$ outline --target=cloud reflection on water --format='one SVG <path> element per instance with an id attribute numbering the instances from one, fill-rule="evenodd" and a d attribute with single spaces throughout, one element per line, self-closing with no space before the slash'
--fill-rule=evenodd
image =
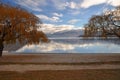
<path id="1" fill-rule="evenodd" d="M 76 39 L 72 40 L 66 39 L 67 40 L 63 39 L 65 40 L 59 40 L 55 39 L 57 40 L 53 40 L 49 43 L 41 43 L 37 45 L 31 45 L 27 46 L 27 45 L 20 49 L 15 52 L 19 52 L 32 53 L 120 53 L 120 43 L 119 45 L 120 41 L 119 40 L 115 41 L 117 40 L 106 40 L 108 41 L 104 40 L 80 40 L 78 39 L 74 40 Z"/>

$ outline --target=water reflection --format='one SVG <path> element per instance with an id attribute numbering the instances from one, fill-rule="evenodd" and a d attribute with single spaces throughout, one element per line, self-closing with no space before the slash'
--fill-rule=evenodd
<path id="1" fill-rule="evenodd" d="M 32 53 L 120 53 L 120 41 L 119 39 L 99 40 L 90 40 L 74 39 L 50 39 L 52 40 L 48 43 L 40 43 L 37 45 L 33 45 L 25 46 L 22 48 L 16 51 L 17 52 Z"/>

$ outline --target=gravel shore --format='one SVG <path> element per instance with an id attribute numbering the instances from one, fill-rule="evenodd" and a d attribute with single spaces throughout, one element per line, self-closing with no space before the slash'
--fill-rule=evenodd
<path id="1" fill-rule="evenodd" d="M 29 78 L 24 77 L 32 74 L 32 77 L 35 78 L 30 80 L 35 80 L 72 80 L 110 80 L 119 80 L 120 78 L 120 54 L 48 54 L 44 53 L 46 54 L 4 54 L 0 59 L 0 79 L 5 80 L 16 80 L 15 77 L 18 76 L 19 76 L 20 80 L 29 80 Z M 9 75 L 14 75 L 14 77 L 8 76 Z M 67 77 L 63 78 L 61 78 L 65 76 Z M 21 74 L 24 74 L 22 77 Z M 4 78 L 7 77 L 8 77 L 8 79 Z M 98 77 L 99 79 L 95 78 Z M 35 75 L 39 74 L 38 75 L 38 76 Z M 42 77 L 41 75 L 42 73 Z M 101 74 L 101 78 L 100 76 Z M 26 73 L 28 74 L 25 74 Z M 16 74 L 18 75 L 15 75 Z M 54 78 L 51 78 L 52 77 Z"/>

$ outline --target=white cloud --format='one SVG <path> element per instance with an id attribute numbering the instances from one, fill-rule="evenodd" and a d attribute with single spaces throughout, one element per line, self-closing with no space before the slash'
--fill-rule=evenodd
<path id="1" fill-rule="evenodd" d="M 70 8 L 74 9 L 77 8 L 76 5 L 76 3 L 74 2 L 70 2 Z"/>
<path id="2" fill-rule="evenodd" d="M 67 2 L 67 7 L 71 8 L 72 9 L 77 9 L 78 7 L 77 8 L 77 3 L 76 3 L 72 1 L 73 2 Z"/>
<path id="3" fill-rule="evenodd" d="M 74 24 L 78 22 L 79 21 L 81 20 L 77 19 L 71 19 L 73 20 L 69 20 L 68 23 L 70 24 Z"/>
<path id="4" fill-rule="evenodd" d="M 61 25 L 47 24 L 41 24 L 42 27 L 38 30 L 41 30 L 46 33 L 48 34 L 49 33 L 53 33 L 61 31 L 64 31 L 78 29 L 83 29 L 79 27 L 75 27 L 74 25 Z"/>
<path id="5" fill-rule="evenodd" d="M 97 5 L 104 3 L 105 3 L 109 4 L 113 6 L 117 6 L 120 5 L 120 0 L 76 0 L 72 1 L 66 0 L 50 0 L 53 4 L 52 5 L 56 8 L 60 10 L 63 10 L 68 8 L 73 9 L 88 8 L 92 6 Z M 42 8 L 41 10 L 40 6 L 44 6 L 50 3 L 48 3 L 48 0 L 47 0 L 14 0 L 15 2 L 16 3 L 20 5 L 30 9 L 34 11 L 42 11 Z"/>
<path id="6" fill-rule="evenodd" d="M 41 11 L 43 10 L 39 7 L 47 4 L 46 0 L 14 0 L 16 3 L 20 5 L 30 9 L 34 11 Z"/>
<path id="7" fill-rule="evenodd" d="M 51 22 L 61 22 L 60 18 L 56 16 L 50 17 L 49 17 L 45 15 L 35 15 L 38 17 L 42 20 L 48 21 Z"/>
<path id="8" fill-rule="evenodd" d="M 41 19 L 48 20 L 49 20 L 51 19 L 47 16 L 43 15 L 35 15 Z"/>
<path id="9" fill-rule="evenodd" d="M 120 4 L 120 0 L 84 0 L 80 1 L 80 0 L 73 1 L 69 1 L 69 2 L 66 0 L 52 0 L 54 4 L 57 9 L 61 9 L 62 10 L 67 8 L 67 7 L 71 9 L 76 9 L 85 8 L 89 8 L 89 7 L 101 4 L 106 3 L 104 4 L 108 4 L 114 6 L 119 6 Z"/>
<path id="10" fill-rule="evenodd" d="M 53 13 L 54 16 L 61 17 L 64 15 L 60 13 L 61 14 L 57 13 Z"/>
<path id="11" fill-rule="evenodd" d="M 88 8 L 92 6 L 101 4 L 106 2 L 108 0 L 83 0 L 83 1 L 80 6 L 83 8 Z"/>
<path id="12" fill-rule="evenodd" d="M 54 4 L 55 8 L 60 9 L 58 10 L 63 10 L 67 8 L 67 7 L 71 9 L 78 9 L 79 8 L 77 3 L 72 1 L 62 0 L 52 0 L 52 1 Z"/>
<path id="13" fill-rule="evenodd" d="M 92 6 L 101 4 L 105 3 L 113 6 L 117 6 L 120 5 L 120 0 L 83 0 L 83 2 L 79 4 L 81 5 L 78 7 L 87 8 L 88 8 Z"/>
<path id="14" fill-rule="evenodd" d="M 66 0 L 51 0 L 53 3 L 55 7 L 56 8 L 60 10 L 62 10 L 66 9 L 67 3 L 66 5 Z"/>
<path id="15" fill-rule="evenodd" d="M 110 4 L 113 6 L 119 6 L 120 4 L 120 0 L 109 0 Z"/>
<path id="16" fill-rule="evenodd" d="M 51 19 L 51 21 L 55 22 L 59 22 L 60 20 L 60 18 L 55 16 L 54 15 Z"/>

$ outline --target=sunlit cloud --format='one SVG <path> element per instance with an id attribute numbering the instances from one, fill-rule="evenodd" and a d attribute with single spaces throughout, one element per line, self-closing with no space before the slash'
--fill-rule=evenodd
<path id="1" fill-rule="evenodd" d="M 80 5 L 80 7 L 85 8 L 89 8 L 89 7 L 101 4 L 108 4 L 113 6 L 117 6 L 120 5 L 120 0 L 83 0 L 83 1 Z"/>
<path id="2" fill-rule="evenodd" d="M 52 22 L 60 22 L 61 21 L 59 17 L 55 16 L 49 17 L 45 15 L 35 15 L 38 17 L 42 20 Z"/>
<path id="3" fill-rule="evenodd" d="M 108 0 L 83 0 L 83 1 L 80 6 L 80 7 L 84 8 L 88 8 L 92 6 L 102 4 L 106 2 Z"/>
<path id="4" fill-rule="evenodd" d="M 66 25 L 68 24 L 64 25 L 60 25 L 50 24 L 43 24 L 41 25 L 42 27 L 38 29 L 41 30 L 47 34 L 49 33 L 53 33 L 63 31 L 65 31 L 77 29 L 83 29 L 81 27 L 77 27 L 73 25 Z"/>
<path id="5" fill-rule="evenodd" d="M 69 7 L 71 9 L 76 9 L 80 8 L 76 5 L 78 4 L 76 3 L 72 1 L 73 2 L 67 2 L 67 7 Z"/>
<path id="6" fill-rule="evenodd" d="M 109 0 L 109 3 L 113 6 L 119 6 L 120 4 L 120 0 Z"/>
<path id="7" fill-rule="evenodd" d="M 57 13 L 53 13 L 53 15 L 59 17 L 63 17 L 63 14 L 59 13 L 61 14 Z"/>
<path id="8" fill-rule="evenodd" d="M 120 5 L 120 0 L 81 0 L 83 1 L 77 0 L 73 1 L 63 0 L 50 0 L 53 4 L 54 7 L 58 9 L 63 10 L 67 8 L 67 7 L 71 9 L 87 8 L 88 8 L 95 5 L 104 4 L 102 3 L 108 4 L 113 6 L 117 6 Z M 48 3 L 48 1 L 46 0 L 15 0 L 16 3 L 22 6 L 26 7 L 30 9 L 34 10 L 38 11 L 36 10 L 40 11 L 43 10 L 39 7 L 41 6 L 49 4 Z"/>
<path id="9" fill-rule="evenodd" d="M 74 1 L 60 0 L 52 0 L 56 8 L 59 9 L 63 10 L 68 8 L 73 9 L 87 8 L 88 8 L 92 6 L 96 6 L 102 4 L 106 4 L 107 5 L 108 4 L 113 6 L 117 6 L 120 5 L 120 0 L 84 0 L 82 1 L 78 0 Z"/>

